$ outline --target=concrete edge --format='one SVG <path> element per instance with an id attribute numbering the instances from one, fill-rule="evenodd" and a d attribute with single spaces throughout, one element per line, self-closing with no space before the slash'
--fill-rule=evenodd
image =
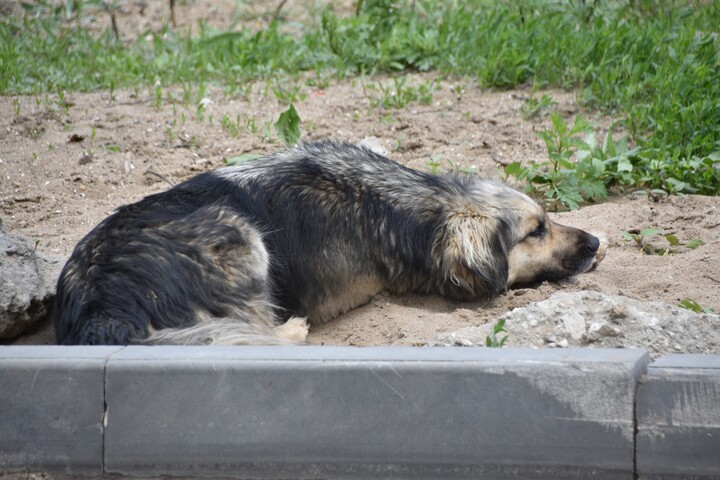
<path id="1" fill-rule="evenodd" d="M 163 475 L 225 476 L 247 478 L 431 478 L 440 476 L 471 478 L 486 474 L 496 478 L 580 478 L 593 471 L 594 478 L 665 478 L 677 473 L 667 462 L 655 465 L 650 461 L 672 446 L 658 444 L 657 415 L 647 416 L 643 396 L 659 394 L 652 386 L 691 372 L 693 381 L 701 370 L 704 391 L 715 396 L 720 372 L 720 355 L 671 355 L 652 362 L 644 350 L 562 349 L 516 349 L 392 347 L 112 347 L 0 346 L 0 383 L 9 387 L 0 391 L 3 419 L 0 425 L 0 472 L 45 472 L 96 476 L 110 473 L 134 476 Z M 694 403 L 693 417 L 711 421 L 692 430 L 682 426 L 682 441 L 691 446 L 693 435 L 720 435 L 712 405 L 713 396 Z M 694 458 L 698 479 L 720 474 L 720 461 L 701 447 Z M 282 416 L 280 398 L 291 399 L 302 415 Z M 314 443 L 303 440 L 313 428 L 332 431 Z M 261 396 L 247 382 L 276 385 Z M 220 425 L 211 416 L 223 407 L 230 413 Z M 182 410 L 167 409 L 174 401 Z M 186 393 L 190 401 L 176 403 Z M 246 429 L 251 423 L 254 429 L 249 437 Z M 644 421 L 656 422 L 646 428 Z"/>

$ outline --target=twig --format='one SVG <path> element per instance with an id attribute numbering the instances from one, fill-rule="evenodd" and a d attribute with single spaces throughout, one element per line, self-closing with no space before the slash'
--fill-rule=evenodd
<path id="1" fill-rule="evenodd" d="M 103 2 L 103 6 L 106 11 L 109 15 L 111 20 L 111 26 L 116 40 L 120 41 L 120 34 L 116 16 L 116 6 L 108 1 Z"/>
<path id="2" fill-rule="evenodd" d="M 275 21 L 279 19 L 282 10 L 284 6 L 287 2 L 287 0 L 281 0 L 281 1 L 275 11 L 270 21 L 270 24 L 274 23 Z"/>
<path id="3" fill-rule="evenodd" d="M 175 0 L 169 0 L 170 8 L 171 22 L 173 27 L 177 27 L 177 24 L 175 12 Z"/>
<path id="4" fill-rule="evenodd" d="M 146 174 L 153 175 L 159 178 L 171 186 L 171 187 L 176 185 L 175 184 L 165 176 L 161 174 L 150 169 L 147 169 L 144 173 Z"/>

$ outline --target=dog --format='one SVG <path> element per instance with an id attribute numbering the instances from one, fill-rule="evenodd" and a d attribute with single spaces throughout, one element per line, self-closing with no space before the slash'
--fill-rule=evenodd
<path id="1" fill-rule="evenodd" d="M 157 344 L 278 344 L 304 342 L 310 324 L 325 322 L 367 302 L 382 290 L 399 295 L 409 292 L 432 293 L 460 301 L 494 297 L 512 286 L 530 285 L 576 275 L 592 269 L 605 255 L 599 239 L 587 232 L 555 223 L 534 200 L 504 184 L 462 174 L 435 175 L 407 168 L 368 148 L 329 140 L 297 146 L 285 152 L 202 173 L 174 187 L 118 209 L 79 242 L 61 273 L 52 312 L 58 344 L 98 345 Z"/>

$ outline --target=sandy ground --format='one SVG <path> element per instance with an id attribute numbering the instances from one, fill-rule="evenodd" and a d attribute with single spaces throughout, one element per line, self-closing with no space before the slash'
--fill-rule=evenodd
<path id="1" fill-rule="evenodd" d="M 302 79 L 270 79 L 246 85 L 244 93 L 229 96 L 219 87 L 207 85 L 201 99 L 198 87 L 162 86 L 162 101 L 157 103 L 155 87 L 113 92 L 67 93 L 64 106 L 55 95 L 41 96 L 0 97 L 0 216 L 9 232 L 32 237 L 43 254 L 66 258 L 77 241 L 117 207 L 166 188 L 201 171 L 223 166 L 225 159 L 246 153 L 269 153 L 282 148 L 271 125 L 287 106 L 276 98 L 272 88 L 301 88 L 295 104 L 301 118 L 304 141 L 331 137 L 356 142 L 370 136 L 377 137 L 392 158 L 412 167 L 427 170 L 432 160 L 442 170 L 471 168 L 488 177 L 499 177 L 503 165 L 518 160 L 525 162 L 545 159 L 545 148 L 536 133 L 550 124 L 547 115 L 525 121 L 520 110 L 532 93 L 529 89 L 494 92 L 480 90 L 471 79 L 442 78 L 431 75 L 408 75 L 406 85 L 416 86 L 435 81 L 432 102 L 426 105 L 416 102 L 398 110 L 371 106 L 380 93 L 367 86 L 392 80 L 378 77 L 339 81 L 315 78 L 311 73 Z M 363 345 L 423 345 L 435 334 L 490 322 L 507 310 L 546 298 L 558 290 L 589 290 L 675 304 L 686 298 L 720 311 L 720 198 L 697 196 L 653 196 L 625 192 L 602 204 L 587 206 L 577 211 L 552 215 L 558 221 L 595 232 L 605 232 L 611 241 L 607 257 L 596 271 L 559 283 L 544 284 L 535 289 L 513 290 L 491 301 L 462 304 L 434 297 L 378 295 L 372 302 L 312 331 L 308 341 L 318 344 Z M 622 240 L 621 230 L 652 228 L 675 235 L 682 243 L 699 238 L 706 243 L 693 250 L 677 246 L 665 255 L 644 255 L 634 243 Z M 178 7 L 179 29 L 204 15 L 207 20 L 224 27 L 232 1 L 217 2 L 203 11 L 203 0 Z M 159 2 L 150 2 L 155 10 L 141 13 L 129 2 L 120 24 L 131 38 L 129 18 L 135 18 L 139 28 L 160 28 L 168 19 Z M 580 110 L 572 92 L 550 91 L 558 109 L 568 120 L 581 113 L 590 118 L 603 135 L 613 120 Z M 670 247 L 663 237 L 649 239 L 655 246 Z M 35 342 L 52 341 L 48 335 L 21 340 Z M 262 22 L 262 16 L 247 16 L 246 22 Z M 207 106 L 200 114 L 197 106 L 201 101 Z M 300 8 L 291 1 L 287 8 Z"/>

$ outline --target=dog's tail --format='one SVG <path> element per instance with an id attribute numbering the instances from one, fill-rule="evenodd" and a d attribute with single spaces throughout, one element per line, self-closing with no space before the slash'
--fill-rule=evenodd
<path id="1" fill-rule="evenodd" d="M 305 317 L 292 317 L 283 325 L 271 327 L 262 323 L 256 324 L 241 322 L 231 319 L 216 319 L 206 322 L 202 322 L 190 327 L 182 328 L 168 328 L 154 331 L 146 338 L 133 341 L 135 345 L 290 345 L 304 342 L 308 333 L 308 324 Z"/>

